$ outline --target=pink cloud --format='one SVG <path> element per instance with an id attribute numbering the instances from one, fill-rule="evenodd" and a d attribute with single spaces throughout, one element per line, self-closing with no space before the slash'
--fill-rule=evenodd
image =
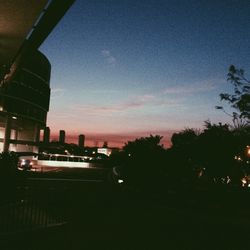
<path id="1" fill-rule="evenodd" d="M 104 115 L 121 112 L 142 107 L 146 105 L 152 101 L 155 97 L 156 96 L 150 95 L 141 95 L 143 96 L 138 96 L 133 98 L 127 102 L 103 106 L 97 105 L 85 105 L 71 106 L 72 110 L 79 112 L 83 112 L 87 114 L 98 115 Z"/>

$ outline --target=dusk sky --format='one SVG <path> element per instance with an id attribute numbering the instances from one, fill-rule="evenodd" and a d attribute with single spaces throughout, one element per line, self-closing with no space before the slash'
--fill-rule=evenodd
<path id="1" fill-rule="evenodd" d="M 212 123 L 223 122 L 230 122 L 230 118 L 214 108 L 220 104 L 219 93 L 232 90 L 226 80 L 226 75 L 231 64 L 250 72 L 250 41 L 250 0 L 232 1 L 197 0 L 167 1 L 136 0 L 92 1 L 77 0 L 40 48 L 50 61 L 52 65 L 51 87 L 52 91 L 47 124 L 51 129 L 52 134 L 58 134 L 58 129 L 64 129 L 69 142 L 80 133 L 85 134 L 88 145 L 94 145 L 97 140 L 100 147 L 105 140 L 112 146 L 122 146 L 127 140 L 131 140 L 136 137 L 158 134 L 164 136 L 163 143 L 167 147 L 172 133 L 187 128 L 203 128 L 204 121 L 210 119 Z"/>

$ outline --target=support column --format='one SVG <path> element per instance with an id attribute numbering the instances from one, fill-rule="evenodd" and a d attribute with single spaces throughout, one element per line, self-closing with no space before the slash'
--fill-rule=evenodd
<path id="1" fill-rule="evenodd" d="M 10 141 L 11 129 L 11 116 L 9 115 L 7 115 L 6 120 L 5 128 L 5 132 L 3 146 L 3 152 L 8 152 L 9 150 Z"/>
<path id="2" fill-rule="evenodd" d="M 35 141 L 37 144 L 38 145 L 40 141 L 40 127 L 37 123 L 35 126 Z"/>
<path id="3" fill-rule="evenodd" d="M 34 152 L 38 153 L 39 149 L 40 141 L 40 126 L 41 125 L 37 124 L 35 126 L 35 134 L 34 138 L 35 137 L 34 139 L 36 144 L 35 145 L 34 147 L 33 145 L 33 152 Z"/>

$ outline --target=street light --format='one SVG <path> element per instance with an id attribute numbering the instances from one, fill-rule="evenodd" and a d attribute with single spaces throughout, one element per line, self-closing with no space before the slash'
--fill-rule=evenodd
<path id="1" fill-rule="evenodd" d="M 248 145 L 247 148 L 247 155 L 250 156 L 250 147 Z"/>

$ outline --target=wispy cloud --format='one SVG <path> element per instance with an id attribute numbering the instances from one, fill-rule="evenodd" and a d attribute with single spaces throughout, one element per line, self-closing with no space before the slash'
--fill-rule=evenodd
<path id="1" fill-rule="evenodd" d="M 109 50 L 102 50 L 101 53 L 107 62 L 109 64 L 114 65 L 116 63 L 116 59 L 111 53 Z"/>
<path id="2" fill-rule="evenodd" d="M 72 119 L 77 117 L 77 114 L 66 112 L 61 112 L 57 110 L 50 110 L 50 112 L 48 112 L 48 118 L 50 121 L 51 122 L 58 121 L 56 122 L 61 121 L 59 122 L 63 121 L 63 122 L 67 121 L 72 118 Z"/>
<path id="3" fill-rule="evenodd" d="M 73 106 L 72 109 L 76 110 L 79 112 L 83 112 L 87 114 L 98 115 L 104 115 L 127 111 L 128 110 L 140 108 L 146 105 L 151 102 L 155 99 L 155 96 L 151 95 L 141 95 L 143 96 L 138 96 L 131 99 L 125 102 L 116 104 L 106 105 L 100 106 L 102 105 L 89 105 Z"/>
<path id="4" fill-rule="evenodd" d="M 190 94 L 195 93 L 206 92 L 214 90 L 216 87 L 215 83 L 207 82 L 209 83 L 202 83 L 202 82 L 199 84 L 195 84 L 181 85 L 169 87 L 165 88 L 163 91 L 164 94 Z"/>
<path id="5" fill-rule="evenodd" d="M 176 107 L 174 108 L 180 107 L 178 108 L 182 107 L 182 108 L 186 106 L 183 105 L 184 99 L 178 98 L 178 99 L 176 98 L 174 99 L 167 99 L 169 100 L 164 99 L 160 99 L 155 102 L 155 106 L 170 108 L 173 107 L 171 108 Z"/>
<path id="6" fill-rule="evenodd" d="M 117 90 L 113 89 L 90 89 L 89 88 L 88 93 L 97 94 L 116 94 L 120 92 L 120 90 L 116 89 Z"/>
<path id="7" fill-rule="evenodd" d="M 51 91 L 51 98 L 54 98 L 63 96 L 66 90 L 67 89 L 61 88 L 52 88 Z"/>
<path id="8" fill-rule="evenodd" d="M 170 100 L 160 99 L 153 95 L 140 95 L 142 96 L 137 96 L 126 101 L 121 103 L 117 103 L 109 105 L 83 105 L 71 106 L 72 110 L 90 115 L 111 115 L 115 113 L 120 113 L 133 110 L 137 110 L 144 107 L 176 107 L 182 105 L 181 100 L 173 99 L 175 100 L 168 99 Z"/>

